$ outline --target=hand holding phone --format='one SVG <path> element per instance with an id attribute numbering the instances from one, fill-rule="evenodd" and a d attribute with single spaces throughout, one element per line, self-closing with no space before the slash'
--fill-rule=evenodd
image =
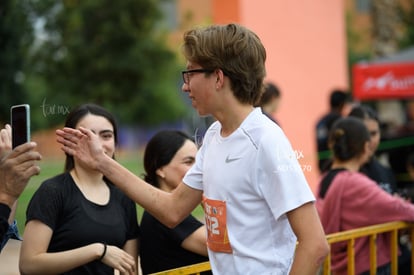
<path id="1" fill-rule="evenodd" d="M 11 117 L 12 139 L 12 147 L 13 149 L 18 146 L 22 144 L 26 143 L 30 141 L 30 106 L 27 104 L 22 104 L 20 105 L 15 105 L 11 107 Z"/>

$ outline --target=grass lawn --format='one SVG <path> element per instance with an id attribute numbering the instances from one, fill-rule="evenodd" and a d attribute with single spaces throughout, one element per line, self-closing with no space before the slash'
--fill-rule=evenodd
<path id="1" fill-rule="evenodd" d="M 23 235 L 24 227 L 26 219 L 25 213 L 28 204 L 33 194 L 44 180 L 52 177 L 61 173 L 62 173 L 64 165 L 64 158 L 60 159 L 48 159 L 42 160 L 39 164 L 41 168 L 41 172 L 38 176 L 32 177 L 29 183 L 19 199 L 18 206 L 16 213 L 16 217 L 19 229 L 20 234 Z M 136 155 L 130 156 L 125 155 L 121 157 L 117 157 L 118 161 L 131 171 L 137 175 L 141 175 L 143 171 L 142 161 L 142 155 Z M 195 209 L 193 213 L 195 217 L 202 218 L 203 212 L 201 205 Z M 138 222 L 140 220 L 143 210 L 138 204 L 137 207 Z"/>

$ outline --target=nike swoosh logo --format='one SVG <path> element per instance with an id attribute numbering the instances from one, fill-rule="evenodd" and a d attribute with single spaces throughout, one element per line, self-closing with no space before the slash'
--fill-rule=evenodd
<path id="1" fill-rule="evenodd" d="M 230 156 L 227 156 L 226 160 L 225 158 L 225 163 L 230 163 L 237 160 L 242 159 L 240 157 L 234 158 L 230 158 Z"/>

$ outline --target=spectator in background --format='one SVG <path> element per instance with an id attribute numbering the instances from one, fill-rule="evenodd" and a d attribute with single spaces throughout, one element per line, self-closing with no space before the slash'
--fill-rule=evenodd
<path id="1" fill-rule="evenodd" d="M 201 222 L 191 215 L 187 216 L 180 224 L 173 228 L 168 228 L 160 222 L 147 211 L 144 212 L 140 225 L 142 234 L 140 254 L 141 258 L 141 267 L 144 274 L 159 272 L 165 270 L 202 262 L 208 261 L 206 230 L 205 226 Z M 167 130 L 159 132 L 150 139 L 145 149 L 144 156 L 145 181 L 158 188 L 164 191 L 169 192 L 173 191 L 181 182 L 185 174 L 191 167 L 194 164 L 197 151 L 197 147 L 190 137 L 183 132 L 171 130 Z"/>
<path id="2" fill-rule="evenodd" d="M 409 178 L 413 183 L 414 181 L 414 152 L 410 152 L 407 158 L 406 165 Z"/>
<path id="3" fill-rule="evenodd" d="M 41 155 L 35 151 L 36 147 L 36 143 L 32 142 L 21 145 L 12 150 L 11 137 L 11 129 L 10 125 L 6 125 L 5 128 L 0 131 L 0 245 L 0 251 L 6 244 L 9 238 L 16 235 L 16 225 L 13 218 L 12 209 L 14 210 L 18 198 L 24 190 L 32 176 L 37 175 L 40 171 L 40 169 L 35 162 L 41 159 Z"/>
<path id="4" fill-rule="evenodd" d="M 414 98 L 411 98 L 405 101 L 405 116 L 404 120 L 405 120 L 404 124 L 399 127 L 395 130 L 395 135 L 399 137 L 412 136 L 414 133 Z"/>
<path id="5" fill-rule="evenodd" d="M 414 144 L 413 140 L 414 132 L 414 99 L 410 98 L 405 101 L 405 113 L 404 124 L 391 130 L 392 136 L 393 137 L 388 140 L 393 143 L 394 147 L 388 150 L 389 162 L 390 166 L 397 178 L 397 185 L 403 187 L 404 185 L 404 175 L 407 173 L 406 166 L 407 159 L 410 152 L 414 151 Z"/>
<path id="6" fill-rule="evenodd" d="M 323 172 L 330 168 L 329 167 L 330 160 L 328 155 L 329 153 L 328 143 L 328 139 L 329 131 L 334 122 L 338 119 L 344 116 L 348 115 L 351 105 L 352 100 L 350 96 L 347 92 L 340 90 L 333 90 L 330 95 L 329 102 L 330 109 L 328 113 L 321 117 L 318 121 L 316 125 L 316 136 L 317 146 L 319 171 Z"/>
<path id="7" fill-rule="evenodd" d="M 414 151 L 410 151 L 412 152 L 409 152 L 406 161 L 406 166 L 407 174 L 406 181 L 404 181 L 404 185 L 402 186 L 401 187 L 403 194 L 406 194 L 408 198 L 409 198 L 411 202 L 414 202 Z"/>
<path id="8" fill-rule="evenodd" d="M 366 163 L 361 166 L 360 171 L 378 184 L 383 190 L 392 195 L 399 193 L 405 198 L 407 198 L 407 194 L 402 194 L 403 192 L 398 192 L 397 183 L 394 174 L 391 168 L 385 166 L 378 161 L 375 154 L 379 145 L 381 137 L 380 126 L 380 121 L 374 109 L 367 105 L 354 106 L 349 114 L 350 117 L 354 117 L 360 119 L 365 125 L 369 133 L 370 137 L 369 143 L 371 155 Z M 399 257 L 399 265 L 398 263 L 399 274 L 409 274 L 411 267 L 411 254 L 409 249 L 402 241 L 405 237 L 402 238 L 400 238 L 400 247 L 401 253 Z"/>
<path id="9" fill-rule="evenodd" d="M 346 117 L 336 121 L 332 127 L 329 137 L 329 146 L 333 153 L 333 162 L 330 170 L 323 175 L 320 182 L 317 201 L 317 207 L 326 235 L 346 230 L 393 221 L 414 221 L 414 205 L 400 197 L 391 195 L 378 186 L 378 184 L 359 171 L 360 167 L 372 156 L 369 132 L 362 121 L 354 117 Z M 377 270 L 377 274 L 390 274 L 390 233 L 377 235 Z M 369 237 L 355 239 L 355 274 L 364 275 L 369 273 L 370 264 L 369 255 Z M 332 260 L 332 272 L 338 275 L 347 274 L 347 243 L 342 242 L 331 246 Z"/>
<path id="10" fill-rule="evenodd" d="M 258 105 L 255 107 L 261 107 L 263 113 L 273 121 L 278 124 L 280 125 L 273 116 L 276 111 L 279 107 L 281 94 L 279 89 L 274 83 L 268 82 L 264 84 L 264 90 L 261 96 Z"/>
<path id="11" fill-rule="evenodd" d="M 369 132 L 370 136 L 370 149 L 372 154 L 367 162 L 361 167 L 360 171 L 376 182 L 383 189 L 387 192 L 394 195 L 397 191 L 397 185 L 396 180 L 393 173 L 391 169 L 381 164 L 376 158 L 375 153 L 379 145 L 381 136 L 380 127 L 380 123 L 377 114 L 374 109 L 366 105 L 360 105 L 353 108 L 349 114 L 349 116 L 358 118 L 362 120 L 367 128 Z"/>

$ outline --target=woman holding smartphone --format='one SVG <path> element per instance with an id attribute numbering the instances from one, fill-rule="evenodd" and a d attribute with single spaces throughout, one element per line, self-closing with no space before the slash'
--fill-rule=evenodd
<path id="1" fill-rule="evenodd" d="M 106 274 L 114 275 L 114 269 L 119 270 L 121 274 L 137 274 L 137 264 L 139 229 L 137 221 L 135 203 L 127 197 L 107 179 L 97 171 L 81 165 L 76 158 L 66 155 L 65 173 L 56 176 L 45 181 L 34 194 L 27 209 L 27 221 L 22 243 L 19 268 L 22 274 Z M 117 127 L 114 117 L 106 110 L 99 106 L 92 104 L 84 104 L 73 110 L 68 116 L 65 125 L 72 128 L 85 127 L 97 134 L 107 155 L 114 158 L 117 135 Z"/>

